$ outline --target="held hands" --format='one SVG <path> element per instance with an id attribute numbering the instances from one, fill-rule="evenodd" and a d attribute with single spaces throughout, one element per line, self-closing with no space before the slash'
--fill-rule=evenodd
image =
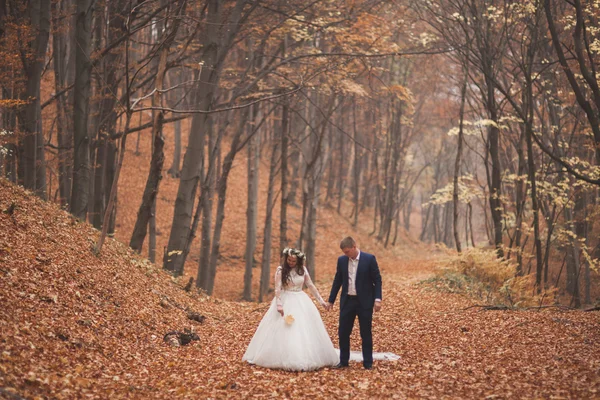
<path id="1" fill-rule="evenodd" d="M 277 308 L 278 314 L 279 312 L 282 317 L 284 316 L 283 306 L 281 305 L 277 305 Z"/>
<path id="2" fill-rule="evenodd" d="M 323 308 L 324 307 L 326 311 L 330 311 L 332 308 L 333 306 L 334 305 L 328 302 L 324 302 L 323 304 Z"/>

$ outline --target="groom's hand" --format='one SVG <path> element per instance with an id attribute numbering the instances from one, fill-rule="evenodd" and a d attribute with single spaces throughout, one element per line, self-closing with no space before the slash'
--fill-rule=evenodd
<path id="1" fill-rule="evenodd" d="M 332 309 L 333 305 L 332 303 L 328 302 L 325 304 L 325 308 L 328 312 L 329 311 Z"/>
<path id="2" fill-rule="evenodd" d="M 374 307 L 374 311 L 377 312 L 381 310 L 381 301 L 375 301 Z"/>

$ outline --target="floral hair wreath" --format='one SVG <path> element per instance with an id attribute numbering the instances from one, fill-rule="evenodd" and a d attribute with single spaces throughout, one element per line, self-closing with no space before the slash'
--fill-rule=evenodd
<path id="1" fill-rule="evenodd" d="M 293 248 L 288 248 L 286 247 L 283 251 L 282 253 L 287 256 L 291 256 L 296 257 L 300 259 L 304 259 L 305 255 L 303 252 L 297 249 Z"/>

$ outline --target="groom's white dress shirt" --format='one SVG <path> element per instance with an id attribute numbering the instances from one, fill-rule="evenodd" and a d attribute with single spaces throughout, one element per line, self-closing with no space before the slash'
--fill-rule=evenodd
<path id="1" fill-rule="evenodd" d="M 361 252 L 359 250 L 355 260 L 349 257 L 348 266 L 348 276 L 349 282 L 348 291 L 348 295 L 355 296 L 357 295 L 356 290 L 356 279 L 359 261 Z"/>

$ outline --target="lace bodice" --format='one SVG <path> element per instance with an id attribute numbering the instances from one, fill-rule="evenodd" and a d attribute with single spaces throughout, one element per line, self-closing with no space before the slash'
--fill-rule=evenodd
<path id="1" fill-rule="evenodd" d="M 324 305 L 325 303 L 311 279 L 307 269 L 304 266 L 304 275 L 298 275 L 294 269 L 290 273 L 290 278 L 286 286 L 282 286 L 282 268 L 280 265 L 275 272 L 275 295 L 277 299 L 277 303 L 278 307 L 282 305 L 280 295 L 282 291 L 300 292 L 303 288 L 303 284 L 307 286 L 319 304 Z"/>
<path id="2" fill-rule="evenodd" d="M 304 275 L 298 275 L 294 269 L 290 273 L 290 279 L 286 285 L 282 287 L 283 290 L 294 291 L 300 291 L 302 290 L 307 273 L 306 271 Z"/>

